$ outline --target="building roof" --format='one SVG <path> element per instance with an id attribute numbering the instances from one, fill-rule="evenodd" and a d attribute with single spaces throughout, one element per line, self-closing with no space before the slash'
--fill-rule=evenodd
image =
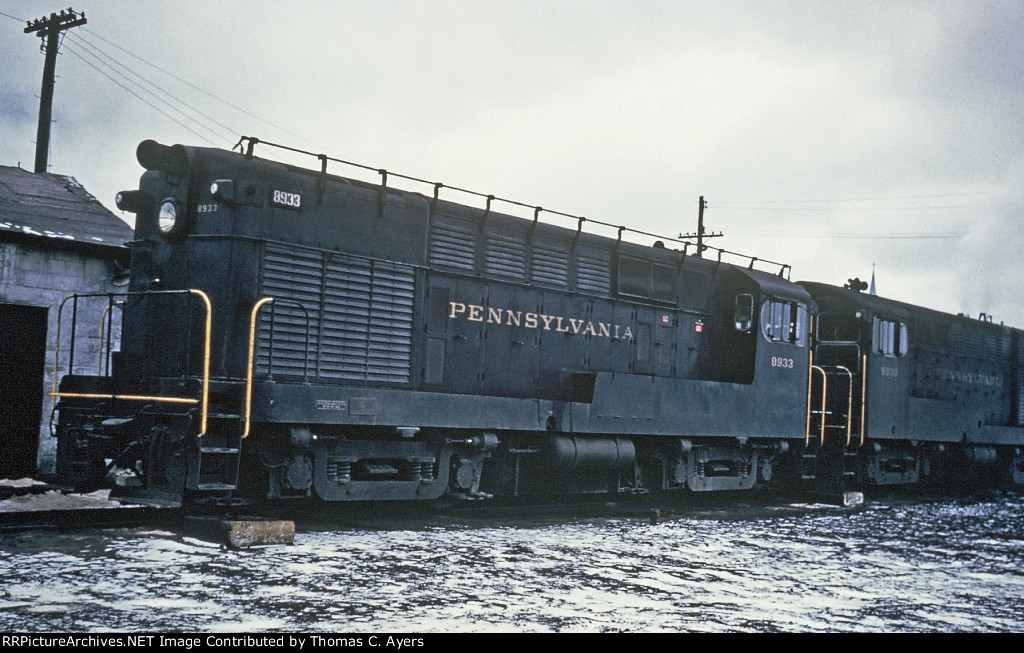
<path id="1" fill-rule="evenodd" d="M 36 174 L 18 167 L 0 166 L 0 240 L 16 235 L 20 239 L 30 236 L 55 239 L 68 246 L 74 243 L 83 245 L 120 247 L 133 238 L 133 228 L 106 208 L 72 177 L 48 173 Z"/>

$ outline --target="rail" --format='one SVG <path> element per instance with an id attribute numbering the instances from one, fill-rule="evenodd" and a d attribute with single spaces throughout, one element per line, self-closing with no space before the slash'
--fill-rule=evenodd
<path id="1" fill-rule="evenodd" d="M 825 371 L 822 367 L 815 365 L 810 365 L 811 370 L 821 373 L 822 377 L 821 419 L 820 436 L 820 444 L 824 445 L 825 437 L 825 416 L 827 389 L 827 375 Z M 810 438 L 810 421 L 811 417 L 810 402 L 810 396 L 813 389 L 809 383 L 808 390 L 808 397 L 807 431 L 805 437 L 805 447 L 809 446 Z"/>
<path id="2" fill-rule="evenodd" d="M 110 365 L 112 326 L 112 309 L 114 306 L 123 305 L 123 301 L 109 303 L 104 309 L 100 319 L 100 325 L 99 352 L 97 370 L 97 376 L 104 376 L 104 363 L 106 363 L 106 375 L 110 375 Z M 104 341 L 106 344 L 106 357 L 104 357 Z M 104 331 L 106 331 L 106 340 L 104 337 Z"/>
<path id="3" fill-rule="evenodd" d="M 813 372 L 818 372 L 822 375 L 820 421 L 820 444 L 824 445 L 826 428 L 842 428 L 846 437 L 844 446 L 849 446 L 852 440 L 853 382 L 853 372 L 845 366 L 821 366 L 817 365 L 809 364 L 807 409 L 805 437 L 805 446 L 809 446 L 811 431 L 811 418 L 813 413 L 811 405 L 813 390 Z M 828 424 L 828 374 L 839 375 L 845 375 L 848 380 L 847 399 L 847 405 L 845 415 L 845 421 L 844 425 Z M 863 416 L 864 404 L 862 395 L 861 411 L 861 446 L 863 443 Z"/>
<path id="4" fill-rule="evenodd" d="M 208 295 L 201 290 L 190 289 L 188 290 L 148 291 L 144 292 L 77 294 L 67 296 L 61 302 L 58 309 L 58 320 L 55 344 L 53 378 L 52 405 L 51 409 L 55 411 L 58 398 L 102 399 L 187 404 L 199 404 L 201 408 L 200 432 L 197 437 L 206 435 L 209 399 L 212 319 L 212 305 Z M 197 296 L 203 301 L 205 313 L 204 349 L 201 396 L 199 399 L 188 397 L 170 397 L 107 393 L 71 393 L 58 391 L 60 340 L 64 309 L 67 302 L 73 299 L 72 308 L 71 343 L 69 350 L 68 368 L 71 373 L 74 369 L 74 349 L 79 299 L 91 297 L 108 297 L 108 305 L 101 320 L 101 342 L 104 319 L 109 323 L 111 318 L 109 308 L 114 305 L 114 298 L 125 298 L 134 296 L 186 294 Z M 106 354 L 109 359 L 111 331 L 108 324 L 106 335 L 107 343 Z M 101 344 L 100 353 L 100 365 L 102 368 L 104 351 Z"/>
<path id="5" fill-rule="evenodd" d="M 292 300 L 284 300 L 271 297 L 263 297 L 255 303 L 251 313 L 246 378 L 246 389 L 244 425 L 242 439 L 247 438 L 250 432 L 251 421 L 252 392 L 254 380 L 256 334 L 258 315 L 262 307 L 276 303 L 293 305 L 301 309 L 305 317 L 306 329 L 306 338 L 305 355 L 303 367 L 303 376 L 308 378 L 308 357 L 310 334 L 310 321 L 307 309 L 301 304 Z M 274 316 L 272 311 L 270 322 L 269 354 L 268 369 L 272 370 L 273 364 Z"/>
<path id="6" fill-rule="evenodd" d="M 427 185 L 433 187 L 433 194 L 430 205 L 432 210 L 438 201 L 441 188 L 485 199 L 486 205 L 481 223 L 485 222 L 495 201 L 531 210 L 534 214 L 533 224 L 528 232 L 532 235 L 538 221 L 541 212 L 577 221 L 576 239 L 578 239 L 585 222 L 618 230 L 620 240 L 623 232 L 684 244 L 683 254 L 685 258 L 688 246 L 697 244 L 687 239 L 664 236 L 602 221 L 553 210 L 458 187 L 452 186 L 353 162 L 284 145 L 261 140 L 255 137 L 242 136 L 235 147 L 242 151 L 242 144 L 246 143 L 244 154 L 247 158 L 254 158 L 255 145 L 259 144 L 317 158 L 321 164 L 320 176 L 317 181 L 318 195 L 323 196 L 323 181 L 327 174 L 327 162 L 330 161 L 379 174 L 381 179 L 377 202 L 379 214 L 383 215 L 384 200 L 389 176 Z M 750 270 L 758 262 L 772 266 L 779 266 L 778 276 L 790 279 L 791 265 L 702 244 L 695 255 L 700 256 L 703 249 L 717 252 L 719 263 L 723 254 L 747 259 Z"/>
<path id="7" fill-rule="evenodd" d="M 813 347 L 808 347 L 808 354 L 807 394 L 806 402 L 805 437 L 805 448 L 809 446 L 810 439 L 811 417 L 812 411 L 811 407 L 812 397 L 812 388 L 814 365 L 814 358 Z M 810 333 L 814 333 L 814 315 L 810 316 Z"/>
<path id="8" fill-rule="evenodd" d="M 865 441 L 865 418 L 867 394 L 866 395 L 867 369 L 867 356 L 865 353 L 862 357 L 861 373 L 862 377 L 861 399 L 860 414 L 860 441 L 859 446 L 863 446 Z"/>
<path id="9" fill-rule="evenodd" d="M 848 389 L 848 398 L 846 416 L 846 437 L 845 446 L 849 446 L 851 438 L 852 428 L 852 409 L 853 387 L 853 374 L 849 369 L 843 366 L 836 366 L 836 372 L 845 372 L 847 375 L 849 380 Z"/>

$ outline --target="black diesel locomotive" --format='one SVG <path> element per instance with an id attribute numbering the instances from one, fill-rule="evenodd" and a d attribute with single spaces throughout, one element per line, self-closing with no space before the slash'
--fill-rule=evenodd
<path id="1" fill-rule="evenodd" d="M 638 244 L 585 232 L 582 217 L 571 228 L 544 223 L 536 206 L 532 220 L 491 211 L 494 196 L 481 196 L 480 209 L 443 200 L 437 183 L 431 195 L 394 190 L 384 169 L 377 184 L 327 174 L 328 157 L 319 154 L 319 172 L 254 157 L 255 138 L 243 152 L 141 143 L 136 156 L 145 170 L 138 190 L 118 194 L 118 206 L 137 215 L 129 288 L 122 295 L 72 297 L 72 345 L 56 359 L 74 370 L 75 336 L 91 323 L 108 335 L 115 313 L 123 319 L 120 352 L 100 345 L 98 375 L 67 374 L 59 386 L 58 473 L 67 483 L 86 488 L 113 478 L 117 495 L 150 502 L 232 504 L 309 499 L 355 501 L 554 496 L 571 494 L 742 490 L 777 483 L 841 487 L 977 480 L 1020 486 L 1024 481 L 1024 342 L 1021 331 L 817 283 L 793 283 L 755 258 L 735 265 L 701 252 Z"/>

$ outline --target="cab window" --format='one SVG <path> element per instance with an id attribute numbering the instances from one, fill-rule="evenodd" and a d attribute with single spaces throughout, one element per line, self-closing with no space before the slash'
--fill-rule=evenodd
<path id="1" fill-rule="evenodd" d="M 784 342 L 804 346 L 807 342 L 807 311 L 805 306 L 799 303 L 774 300 L 769 300 L 763 304 L 761 314 L 761 329 L 765 338 L 772 342 Z"/>
<path id="2" fill-rule="evenodd" d="M 817 339 L 821 342 L 860 342 L 860 320 L 853 315 L 842 313 L 825 313 L 818 316 L 817 321 Z"/>
<path id="3" fill-rule="evenodd" d="M 873 323 L 873 331 L 874 351 L 879 354 L 892 357 L 903 356 L 908 352 L 908 337 L 906 325 L 901 322 L 875 317 Z"/>

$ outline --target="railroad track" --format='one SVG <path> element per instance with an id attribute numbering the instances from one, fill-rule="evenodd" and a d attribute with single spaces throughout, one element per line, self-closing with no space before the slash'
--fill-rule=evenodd
<path id="1" fill-rule="evenodd" d="M 148 506 L 130 506 L 132 507 L 81 508 L 15 511 L 0 512 L 0 533 L 28 530 L 71 530 L 87 528 L 127 527 L 181 520 L 181 510 L 176 508 L 160 508 Z"/>
<path id="2" fill-rule="evenodd" d="M 65 488 L 30 479 L 9 480 L 5 479 L 0 481 L 0 533 L 25 530 L 70 530 L 84 528 L 134 526 L 152 523 L 164 523 L 176 520 L 180 522 L 181 509 L 150 506 L 122 505 L 108 500 L 105 495 L 86 495 L 71 493 Z"/>

